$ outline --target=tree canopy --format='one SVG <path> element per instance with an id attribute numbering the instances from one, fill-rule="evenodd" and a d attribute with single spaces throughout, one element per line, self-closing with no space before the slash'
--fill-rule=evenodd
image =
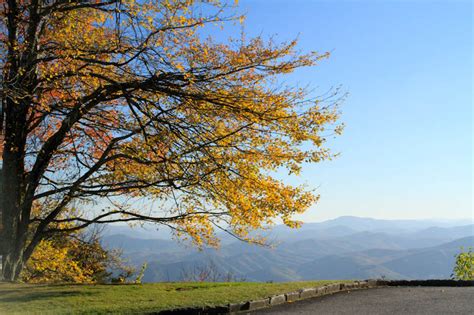
<path id="1" fill-rule="evenodd" d="M 311 98 L 305 89 L 282 84 L 280 78 L 298 68 L 315 65 L 329 53 L 299 53 L 296 41 L 281 43 L 262 37 L 248 39 L 245 35 L 222 42 L 205 35 L 228 23 L 242 22 L 241 16 L 231 15 L 232 5 L 217 1 L 171 0 L 136 1 L 3 0 L 0 8 L 1 87 L 1 132 L 4 137 L 1 202 L 3 271 L 5 279 L 14 280 L 39 243 L 57 234 L 76 231 L 96 223 L 127 222 L 155 222 L 172 228 L 178 235 L 188 237 L 197 244 L 215 243 L 214 230 L 218 227 L 246 240 L 249 231 L 282 219 L 286 225 L 295 226 L 294 215 L 305 211 L 318 197 L 301 186 L 288 185 L 272 176 L 274 171 L 284 168 L 298 174 L 303 163 L 321 161 L 332 156 L 324 145 L 327 135 L 339 132 L 336 98 Z M 37 206 L 41 211 L 32 211 Z"/>

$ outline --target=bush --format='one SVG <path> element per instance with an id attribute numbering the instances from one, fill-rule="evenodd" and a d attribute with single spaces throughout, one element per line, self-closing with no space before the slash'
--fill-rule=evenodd
<path id="1" fill-rule="evenodd" d="M 121 252 L 117 250 L 110 250 L 103 247 L 100 242 L 100 230 L 89 230 L 70 234 L 58 235 L 42 241 L 37 247 L 23 270 L 20 278 L 23 282 L 32 283 L 105 283 L 113 281 L 113 274 L 119 274 L 123 282 L 133 275 L 136 270 L 126 265 L 121 257 Z"/>
<path id="2" fill-rule="evenodd" d="M 457 280 L 474 280 L 474 253 L 470 247 L 466 252 L 462 247 L 461 252 L 454 257 L 456 257 L 455 268 L 454 266 L 452 277 Z"/>

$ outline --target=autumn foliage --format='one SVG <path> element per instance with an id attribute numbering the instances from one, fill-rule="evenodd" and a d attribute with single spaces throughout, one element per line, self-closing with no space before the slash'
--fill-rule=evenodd
<path id="1" fill-rule="evenodd" d="M 308 96 L 305 89 L 282 85 L 280 77 L 298 68 L 316 65 L 328 53 L 298 53 L 297 42 L 279 43 L 259 37 L 248 39 L 243 35 L 223 43 L 203 35 L 224 25 L 242 22 L 240 16 L 231 15 L 233 7 L 217 1 L 167 0 L 141 1 L 40 1 L 3 1 L 0 44 L 2 55 L 2 131 L 5 137 L 2 178 L 5 183 L 2 193 L 4 277 L 15 279 L 38 245 L 47 246 L 56 233 L 74 232 L 95 223 L 126 222 L 153 222 L 171 227 L 179 236 L 188 237 L 197 244 L 215 244 L 214 229 L 223 229 L 242 239 L 248 239 L 248 232 L 281 219 L 287 225 L 296 226 L 293 215 L 304 212 L 318 197 L 303 187 L 288 185 L 272 176 L 273 172 L 283 169 L 298 175 L 303 164 L 331 158 L 331 153 L 324 146 L 326 136 L 341 131 L 335 124 L 338 116 L 334 98 L 315 99 Z M 35 206 L 44 209 L 36 215 L 31 211 Z M 78 211 L 67 213 L 72 204 Z"/>
<path id="2" fill-rule="evenodd" d="M 472 248 L 465 249 L 461 248 L 461 252 L 455 256 L 455 265 L 453 269 L 453 273 L 452 275 L 454 279 L 459 280 L 470 280 L 470 281 L 474 280 L 474 253 Z"/>
<path id="3" fill-rule="evenodd" d="M 34 283 L 62 283 L 66 282 L 81 283 L 105 283 L 111 281 L 113 278 L 112 272 L 126 273 L 133 274 L 134 270 L 124 264 L 116 251 L 104 249 L 100 243 L 98 238 L 87 236 L 82 233 L 78 233 L 71 235 L 63 235 L 55 237 L 51 239 L 41 241 L 34 251 L 20 275 L 23 282 Z"/>

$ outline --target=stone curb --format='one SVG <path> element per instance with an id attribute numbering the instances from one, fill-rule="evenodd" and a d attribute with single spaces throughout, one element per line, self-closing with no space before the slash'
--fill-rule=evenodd
<path id="1" fill-rule="evenodd" d="M 188 315 L 227 314 L 232 314 L 247 313 L 252 311 L 286 303 L 290 303 L 301 300 L 328 295 L 340 292 L 345 292 L 353 290 L 392 286 L 442 286 L 461 287 L 474 286 L 474 281 L 440 280 L 380 280 L 371 279 L 362 281 L 356 281 L 348 283 L 335 283 L 317 287 L 300 289 L 300 290 L 277 295 L 262 299 L 230 304 L 226 306 L 186 308 L 163 311 L 157 314 L 181 314 Z"/>

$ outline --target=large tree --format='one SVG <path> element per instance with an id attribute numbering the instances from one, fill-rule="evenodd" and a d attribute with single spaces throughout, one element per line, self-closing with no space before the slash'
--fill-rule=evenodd
<path id="1" fill-rule="evenodd" d="M 126 222 L 153 222 L 171 227 L 178 235 L 187 236 L 198 244 L 215 242 L 214 229 L 221 228 L 245 240 L 249 231 L 280 219 L 290 226 L 296 225 L 291 216 L 307 209 L 318 197 L 301 187 L 288 185 L 274 178 L 273 171 L 283 168 L 298 174 L 302 163 L 319 161 L 332 156 L 323 145 L 326 135 L 336 131 L 337 112 L 333 102 L 309 98 L 304 89 L 282 85 L 280 76 L 301 67 L 314 65 L 328 54 L 302 54 L 295 50 L 296 42 L 278 43 L 260 37 L 249 39 L 243 36 L 222 43 L 205 34 L 218 31 L 220 24 L 240 20 L 239 16 L 229 16 L 227 4 L 216 1 L 168 0 L 139 1 L 127 0 L 1 0 L 0 48 L 2 61 L 1 94 L 1 133 L 4 137 L 1 206 L 2 225 L 1 247 L 4 280 L 15 280 L 38 244 L 58 234 L 79 230 L 95 223 Z"/>

